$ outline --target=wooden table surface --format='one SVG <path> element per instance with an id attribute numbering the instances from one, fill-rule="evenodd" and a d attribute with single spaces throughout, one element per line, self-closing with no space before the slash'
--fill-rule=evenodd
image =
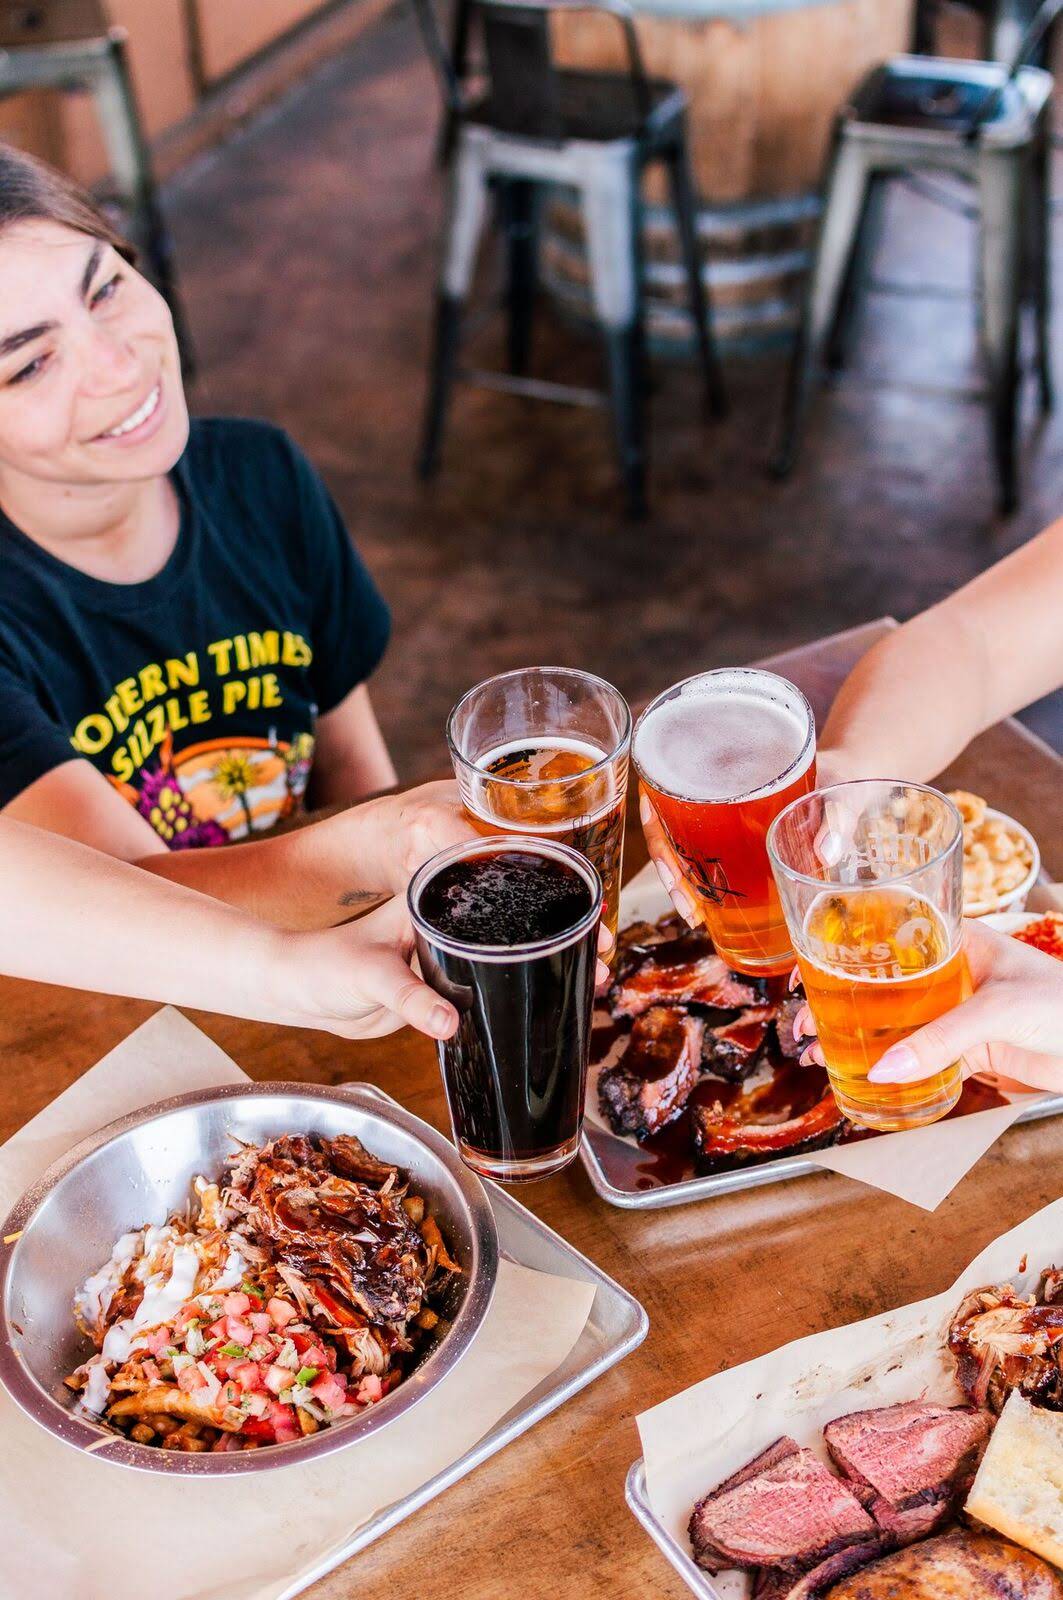
<path id="1" fill-rule="evenodd" d="M 825 1174 L 669 1211 L 624 1212 L 597 1199 L 580 1165 L 519 1194 L 528 1207 L 635 1294 L 649 1312 L 651 1328 L 645 1344 L 617 1368 L 362 1554 L 305 1592 L 316 1600 L 424 1600 L 428 1597 L 637 1600 L 649 1594 L 675 1600 L 688 1592 L 626 1510 L 624 1476 L 640 1450 L 633 1415 L 699 1379 L 808 1334 L 939 1292 L 989 1240 L 1057 1196 L 1063 1121 L 1049 1120 L 1007 1132 L 932 1216 L 837 1175 Z M 156 1008 L 148 1005 L 6 980 L 0 982 L 0 1055 L 4 1071 L 0 1137 L 6 1137 L 57 1095 Z M 334 1083 L 360 1078 L 380 1085 L 433 1125 L 446 1129 L 446 1115 L 433 1046 L 411 1032 L 364 1044 L 203 1014 L 194 1018 L 252 1078 Z M 1048 875 L 1063 879 L 1063 763 L 1016 723 L 985 734 L 943 778 L 973 789 L 1030 826 L 1041 843 Z M 840 679 L 887 624 L 877 623 L 779 657 L 772 664 L 803 687 L 821 718 Z M 638 827 L 629 830 L 628 874 L 646 859 Z"/>

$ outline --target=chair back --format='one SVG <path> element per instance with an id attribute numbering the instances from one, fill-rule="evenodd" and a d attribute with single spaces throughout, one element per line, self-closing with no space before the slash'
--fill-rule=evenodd
<path id="1" fill-rule="evenodd" d="M 477 115 L 504 134 L 557 144 L 563 137 L 561 73 L 552 50 L 549 22 L 551 12 L 573 11 L 598 13 L 614 19 L 623 32 L 634 104 L 643 118 L 650 112 L 652 100 L 630 7 L 625 0 L 457 0 L 458 6 L 466 6 L 481 26 L 488 83 L 487 104 Z M 448 110 L 460 116 L 467 107 L 468 96 L 442 34 L 432 0 L 412 0 L 427 50 L 440 78 Z"/>

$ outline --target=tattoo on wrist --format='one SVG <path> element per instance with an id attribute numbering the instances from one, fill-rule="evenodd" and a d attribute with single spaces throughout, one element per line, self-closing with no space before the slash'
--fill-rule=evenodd
<path id="1" fill-rule="evenodd" d="M 368 903 L 381 898 L 381 892 L 365 889 L 355 889 L 341 893 L 337 902 L 340 906 L 355 906 Z"/>

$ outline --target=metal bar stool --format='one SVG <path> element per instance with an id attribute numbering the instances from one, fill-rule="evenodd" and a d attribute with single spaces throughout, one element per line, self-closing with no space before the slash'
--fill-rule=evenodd
<path id="1" fill-rule="evenodd" d="M 466 92 L 444 43 L 430 0 L 414 0 L 419 22 L 441 78 L 455 133 L 450 175 L 450 199 L 436 307 L 431 372 L 419 467 L 426 478 L 437 468 L 446 407 L 455 377 L 462 307 L 468 297 L 491 189 L 497 194 L 508 253 L 509 373 L 467 373 L 464 378 L 532 398 L 596 403 L 597 393 L 526 377 L 536 283 L 537 211 L 544 188 L 566 184 L 579 193 L 591 268 L 593 305 L 604 336 L 616 447 L 630 512 L 645 512 L 645 362 L 641 260 L 641 178 L 648 161 L 665 163 L 672 189 L 708 402 L 714 416 L 725 411 L 725 388 L 711 329 L 711 311 L 698 260 L 694 195 L 686 145 L 686 96 L 672 83 L 646 78 L 631 14 L 621 0 L 474 0 L 484 39 L 490 89 L 476 100 Z M 571 71 L 558 68 L 552 57 L 548 27 L 549 11 L 563 7 L 611 14 L 622 27 L 628 55 L 628 73 Z"/>
<path id="2" fill-rule="evenodd" d="M 0 97 L 39 87 L 93 94 L 110 162 L 112 180 L 119 203 L 127 215 L 127 234 L 146 263 L 149 274 L 170 307 L 186 376 L 192 374 L 193 362 L 192 344 L 177 288 L 170 237 L 159 204 L 148 148 L 140 120 L 127 60 L 125 30 L 111 26 L 98 0 L 43 0 L 40 4 L 6 2 L 0 5 Z"/>
<path id="3" fill-rule="evenodd" d="M 1049 359 L 1049 178 L 1051 75 L 1016 63 L 1011 72 L 997 64 L 939 60 L 912 56 L 892 59 L 869 74 L 840 114 L 826 176 L 824 204 L 798 339 L 791 359 L 780 438 L 771 466 L 774 476 L 787 476 L 798 455 L 815 376 L 826 354 L 840 363 L 855 292 L 865 273 L 859 257 L 865 243 L 871 198 L 887 180 L 941 170 L 957 175 L 974 187 L 980 222 L 980 334 L 989 383 L 993 451 L 998 475 L 1000 510 L 1010 512 L 1017 504 L 1016 450 L 1020 323 L 1023 305 L 1031 305 L 1036 321 L 1041 408 L 1047 412 L 1053 403 Z M 1040 17 L 1063 8 L 1063 0 L 1049 0 Z"/>

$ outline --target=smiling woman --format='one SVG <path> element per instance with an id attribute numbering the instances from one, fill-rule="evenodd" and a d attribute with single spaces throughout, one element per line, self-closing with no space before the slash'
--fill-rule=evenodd
<path id="1" fill-rule="evenodd" d="M 90 198 L 39 162 L 0 144 L 0 805 L 6 812 L 292 924 L 336 920 L 354 888 L 401 888 L 410 841 L 380 835 L 393 825 L 421 827 L 426 838 L 452 843 L 458 810 L 447 786 L 416 802 L 375 802 L 370 833 L 380 841 L 376 863 L 358 865 L 354 820 L 315 826 L 295 845 L 276 838 L 223 854 L 198 847 L 248 839 L 313 802 L 349 803 L 396 780 L 365 686 L 386 648 L 390 617 L 322 481 L 287 435 L 263 422 L 189 419 L 170 310 Z"/>

